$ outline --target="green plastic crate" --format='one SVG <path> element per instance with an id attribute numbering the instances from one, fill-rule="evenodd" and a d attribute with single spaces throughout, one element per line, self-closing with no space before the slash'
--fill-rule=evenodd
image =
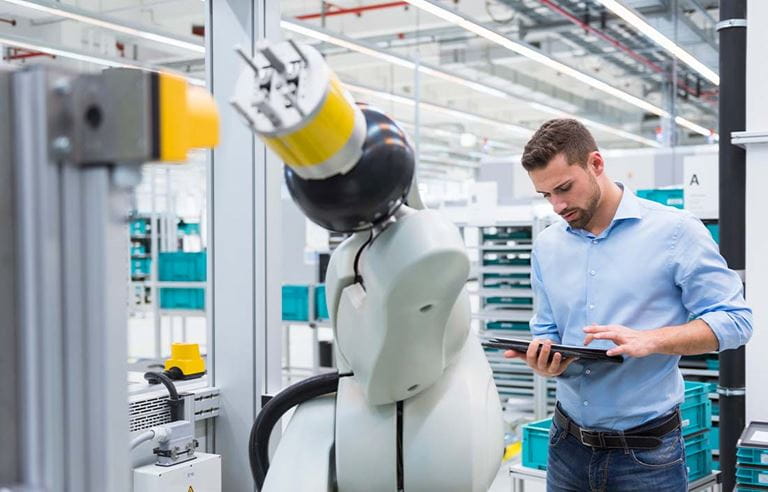
<path id="1" fill-rule="evenodd" d="M 669 206 L 681 209 L 684 209 L 684 195 L 682 189 L 644 189 L 636 191 L 637 196 L 646 199 Z"/>
<path id="2" fill-rule="evenodd" d="M 159 281 L 183 281 L 187 282 L 206 281 L 206 252 L 161 252 L 158 257 L 159 263 Z"/>
<path id="3" fill-rule="evenodd" d="M 520 297 L 498 296 L 494 296 L 486 298 L 486 303 L 496 305 L 523 305 L 527 306 L 533 304 L 533 297 Z"/>
<path id="4" fill-rule="evenodd" d="M 719 438 L 720 434 L 719 427 L 712 427 L 710 431 L 710 449 L 713 450 L 718 450 L 719 448 Z"/>
<path id="5" fill-rule="evenodd" d="M 711 451 L 710 440 L 710 430 L 706 430 L 696 434 L 688 436 L 684 438 L 685 446 L 685 452 L 686 456 L 692 455 L 703 450 Z"/>
<path id="6" fill-rule="evenodd" d="M 527 266 L 531 264 L 530 255 L 526 254 L 523 256 L 515 254 L 506 254 L 490 253 L 483 256 L 483 266 Z"/>
<path id="7" fill-rule="evenodd" d="M 283 321 L 309 321 L 309 287 L 306 285 L 282 285 L 282 317 Z"/>
<path id="8" fill-rule="evenodd" d="M 549 418 L 524 425 L 522 429 L 522 466 L 543 470 L 547 468 L 549 442 L 549 432 L 553 420 Z"/>
<path id="9" fill-rule="evenodd" d="M 151 258 L 131 258 L 131 275 L 135 277 L 140 276 L 146 276 L 150 275 L 151 265 Z"/>
<path id="10" fill-rule="evenodd" d="M 529 330 L 530 326 L 528 322 L 508 321 L 490 321 L 486 323 L 486 329 L 493 330 L 514 330 L 525 331 Z"/>
<path id="11" fill-rule="evenodd" d="M 321 284 L 315 287 L 315 315 L 316 319 L 321 320 L 325 320 L 329 319 L 329 315 L 327 306 L 326 295 L 326 290 L 325 285 Z"/>
<path id="12" fill-rule="evenodd" d="M 712 454 L 708 447 L 707 448 L 689 455 L 686 455 L 686 464 L 688 471 L 688 482 L 697 480 L 711 473 L 712 471 Z"/>
<path id="13" fill-rule="evenodd" d="M 753 468 L 742 466 L 737 466 L 736 473 L 736 480 L 739 485 L 749 485 L 768 486 L 768 468 Z"/>
<path id="14" fill-rule="evenodd" d="M 685 381 L 685 400 L 681 406 L 682 432 L 684 436 L 694 434 L 711 427 L 711 402 L 708 395 L 712 388 L 712 384 L 704 383 Z"/>
<path id="15" fill-rule="evenodd" d="M 528 228 L 504 227 L 491 227 L 483 229 L 483 240 L 500 240 L 523 239 L 531 239 L 532 235 L 532 231 Z"/>
<path id="16" fill-rule="evenodd" d="M 764 449 L 747 447 L 738 447 L 736 456 L 737 456 L 737 464 L 754 465 L 768 465 L 768 449 Z"/>
<path id="17" fill-rule="evenodd" d="M 203 310 L 205 307 L 205 290 L 200 288 L 160 288 L 160 305 L 161 309 Z"/>
<path id="18" fill-rule="evenodd" d="M 130 236 L 145 236 L 150 233 L 149 226 L 149 219 L 132 219 L 129 224 Z"/>

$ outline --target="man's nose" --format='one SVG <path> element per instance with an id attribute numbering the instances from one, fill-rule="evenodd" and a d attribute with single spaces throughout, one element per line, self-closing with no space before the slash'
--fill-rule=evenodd
<path id="1" fill-rule="evenodd" d="M 567 205 L 564 201 L 556 199 L 557 198 L 553 198 L 549 201 L 552 205 L 555 212 L 555 213 L 560 214 L 567 209 Z"/>

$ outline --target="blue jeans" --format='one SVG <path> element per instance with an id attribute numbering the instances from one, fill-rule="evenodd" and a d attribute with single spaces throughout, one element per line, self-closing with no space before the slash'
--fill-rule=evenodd
<path id="1" fill-rule="evenodd" d="M 598 449 L 585 446 L 573 436 L 560 428 L 553 422 L 550 432 L 550 441 L 547 474 L 547 492 L 639 492 L 643 491 L 662 492 L 684 492 L 688 490 L 688 482 L 684 442 L 679 428 L 663 436 L 661 445 L 654 449 Z M 646 424 L 649 427 L 655 427 L 667 417 L 661 417 Z"/>

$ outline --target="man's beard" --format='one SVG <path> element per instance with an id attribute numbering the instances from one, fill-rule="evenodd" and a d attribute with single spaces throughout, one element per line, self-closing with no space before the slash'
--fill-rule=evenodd
<path id="1" fill-rule="evenodd" d="M 572 212 L 576 211 L 577 215 L 576 218 L 568 222 L 572 228 L 583 229 L 590 223 L 596 212 L 601 196 L 601 191 L 595 177 L 590 174 L 591 193 L 587 204 L 585 208 L 574 208 L 566 210 L 562 215 L 567 215 Z"/>

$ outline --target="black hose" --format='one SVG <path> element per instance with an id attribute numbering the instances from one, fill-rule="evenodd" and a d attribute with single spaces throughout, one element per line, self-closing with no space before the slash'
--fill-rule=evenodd
<path id="1" fill-rule="evenodd" d="M 269 441 L 273 428 L 284 414 L 293 407 L 308 400 L 337 391 L 340 376 L 338 372 L 332 372 L 310 377 L 286 388 L 269 400 L 259 413 L 252 427 L 249 442 L 249 458 L 252 472 L 258 491 L 262 489 L 269 466 Z"/>
<path id="2" fill-rule="evenodd" d="M 168 375 L 164 373 L 149 371 L 144 374 L 145 380 L 150 384 L 156 384 L 161 383 L 165 386 L 169 393 L 169 404 L 171 411 L 171 421 L 183 420 L 183 399 L 180 398 L 174 383 Z"/>

